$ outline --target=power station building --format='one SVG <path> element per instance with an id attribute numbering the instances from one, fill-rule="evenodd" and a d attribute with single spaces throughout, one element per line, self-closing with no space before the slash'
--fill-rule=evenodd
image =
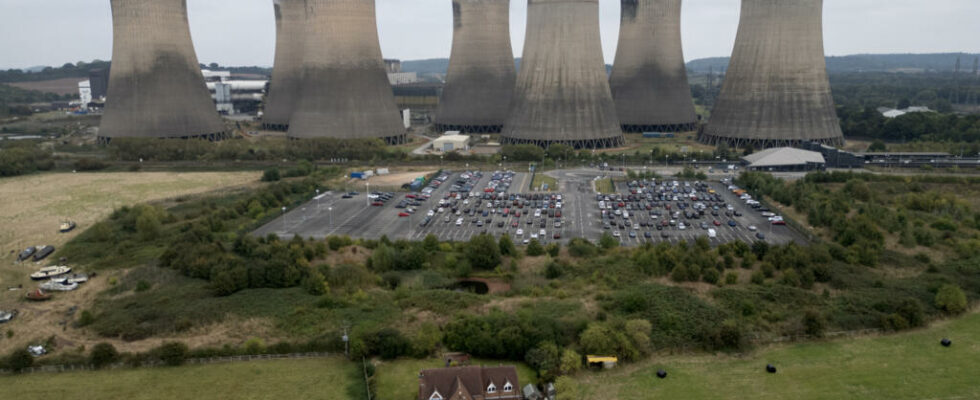
<path id="1" fill-rule="evenodd" d="M 633 133 L 654 132 L 679 132 L 696 130 L 697 120 L 683 56 L 681 36 L 681 0 L 621 0 L 621 22 L 619 43 L 610 80 L 610 84 L 618 115 L 624 131 Z"/>
<path id="2" fill-rule="evenodd" d="M 453 0 L 454 31 L 452 52 L 446 82 L 435 119 L 436 129 L 443 131 L 459 131 L 467 133 L 499 133 L 509 113 L 516 76 L 516 71 L 510 39 L 509 22 L 510 0 Z"/>
<path id="3" fill-rule="evenodd" d="M 262 122 L 265 129 L 284 131 L 288 130 L 290 118 L 300 94 L 301 76 L 304 45 L 306 34 L 306 0 L 274 0 L 274 8 L 277 34 L 274 67 L 265 104 Z"/>
<path id="4" fill-rule="evenodd" d="M 844 141 L 831 94 L 824 55 L 822 18 L 823 0 L 742 0 L 741 18 L 734 50 L 722 89 L 708 124 L 698 137 L 703 143 L 714 144 L 725 142 L 738 147 L 766 148 L 797 145 L 804 142 L 816 142 L 832 145 L 841 145 Z"/>
<path id="5" fill-rule="evenodd" d="M 624 139 L 611 94 L 600 42 L 598 0 L 528 0 L 528 16 L 525 48 L 512 103 L 511 112 L 502 132 L 500 141 L 504 144 L 533 144 L 544 147 L 560 143 L 580 149 L 614 147 L 624 144 Z"/>
<path id="6" fill-rule="evenodd" d="M 289 123 L 288 136 L 292 138 L 339 138 L 343 139 L 380 138 L 391 144 L 403 143 L 405 139 L 405 128 L 397 108 L 380 47 L 376 21 L 374 0 L 307 0 L 307 32 L 304 44 L 302 72 L 301 95 Z"/>
<path id="7" fill-rule="evenodd" d="M 217 140 L 226 136 L 222 120 L 218 115 L 205 84 L 192 43 L 187 16 L 186 0 L 111 0 L 113 23 L 113 52 L 106 104 L 100 127 L 99 140 L 105 142 L 121 137 L 170 138 L 202 138 Z"/>

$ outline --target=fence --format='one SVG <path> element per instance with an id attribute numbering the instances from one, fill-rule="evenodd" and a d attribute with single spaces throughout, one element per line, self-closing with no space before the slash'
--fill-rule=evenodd
<path id="1" fill-rule="evenodd" d="M 297 359 L 325 358 L 331 356 L 331 353 L 321 352 L 312 352 L 310 353 L 274 354 L 256 355 L 249 355 L 218 357 L 188 358 L 184 361 L 184 365 L 203 365 L 223 363 L 259 361 L 264 360 Z M 106 370 L 159 367 L 167 365 L 161 361 L 146 361 L 134 366 L 130 364 L 122 362 L 109 365 L 99 369 L 92 365 L 50 365 L 26 368 L 20 372 L 21 374 L 42 373 L 57 373 L 83 371 Z M 0 370 L 0 375 L 8 375 L 14 373 L 9 370 Z"/>

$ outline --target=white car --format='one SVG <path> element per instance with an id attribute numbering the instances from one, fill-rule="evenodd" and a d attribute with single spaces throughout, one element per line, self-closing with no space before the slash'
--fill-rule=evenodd
<path id="1" fill-rule="evenodd" d="M 524 232 L 523 229 L 518 229 L 516 232 L 516 236 L 523 236 Z"/>
<path id="2" fill-rule="evenodd" d="M 456 226 L 461 226 L 463 224 L 463 220 L 464 219 L 460 218 L 456 220 Z"/>
<path id="3" fill-rule="evenodd" d="M 540 236 L 536 233 L 532 233 L 531 235 L 531 239 L 538 239 L 539 237 Z"/>
<path id="4" fill-rule="evenodd" d="M 619 231 L 614 231 L 613 234 L 613 236 L 618 238 L 618 237 L 622 236 L 621 235 Z"/>
<path id="5" fill-rule="evenodd" d="M 431 210 L 427 213 L 428 218 L 429 217 L 433 217 L 435 215 L 435 211 Z"/>
<path id="6" fill-rule="evenodd" d="M 751 224 L 748 228 L 749 231 L 753 232 L 757 231 L 758 228 L 756 226 L 752 225 Z"/>
<path id="7" fill-rule="evenodd" d="M 542 237 L 546 237 L 547 233 L 546 235 L 546 231 L 545 229 L 541 229 L 539 233 L 540 236 Z"/>
<path id="8" fill-rule="evenodd" d="M 685 223 L 682 222 L 678 224 L 678 229 L 683 230 L 685 230 L 687 228 L 685 224 Z"/>
<path id="9" fill-rule="evenodd" d="M 530 243 L 530 239 L 524 239 L 522 243 L 525 245 L 528 245 Z"/>

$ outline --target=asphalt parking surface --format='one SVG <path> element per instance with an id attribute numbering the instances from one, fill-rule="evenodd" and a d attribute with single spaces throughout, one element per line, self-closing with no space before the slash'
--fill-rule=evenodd
<path id="1" fill-rule="evenodd" d="M 488 190 L 501 182 L 492 180 L 495 171 L 483 171 L 481 176 L 466 181 L 468 192 L 452 193 L 453 184 L 463 176 L 463 170 L 451 173 L 445 183 L 433 189 L 428 200 L 419 200 L 413 214 L 395 206 L 407 196 L 408 192 L 393 193 L 392 198 L 379 207 L 363 193 L 344 199 L 345 192 L 329 192 L 303 205 L 288 211 L 282 216 L 253 233 L 262 236 L 272 233 L 288 239 L 295 235 L 318 238 L 336 235 L 373 239 L 386 235 L 391 239 L 420 240 L 431 233 L 443 241 L 466 241 L 479 234 L 509 235 L 518 243 L 528 240 L 535 234 L 542 243 L 565 242 L 578 236 L 597 241 L 604 232 L 619 232 L 618 238 L 624 246 L 635 246 L 645 243 L 692 241 L 710 234 L 699 225 L 704 221 L 717 235 L 710 239 L 713 245 L 739 240 L 750 243 L 760 240 L 755 234 L 762 233 L 766 242 L 777 245 L 790 242 L 805 243 L 804 237 L 786 225 L 772 225 L 759 211 L 748 206 L 719 181 L 707 182 L 700 195 L 707 195 L 708 188 L 715 191 L 719 201 L 692 200 L 680 197 L 674 202 L 672 190 L 668 201 L 646 202 L 640 201 L 622 209 L 630 214 L 630 222 L 640 226 L 619 228 L 620 216 L 614 218 L 617 224 L 606 229 L 608 218 L 602 218 L 592 180 L 601 176 L 619 176 L 623 174 L 589 169 L 550 171 L 549 176 L 558 178 L 560 192 L 531 193 L 527 190 L 532 177 L 526 173 L 513 173 L 509 186 L 503 195 L 495 189 L 492 194 Z M 672 204 L 670 213 L 678 210 L 678 202 L 687 203 L 688 209 L 698 202 L 706 206 L 704 217 L 687 219 L 683 214 L 677 218 L 667 215 L 666 204 Z M 616 187 L 618 195 L 628 196 L 631 189 L 623 182 Z M 648 186 L 640 193 L 651 191 L 659 196 L 661 188 L 659 180 L 654 187 Z M 657 227 L 665 218 L 674 220 L 679 224 Z M 549 210 L 561 212 L 561 218 L 548 216 Z M 497 204 L 485 199 L 494 195 L 501 199 Z M 522 208 L 514 204 L 514 200 L 530 202 Z M 715 205 L 719 207 L 718 216 L 710 215 Z M 726 205 L 731 205 L 734 210 L 726 217 Z M 422 226 L 430 211 L 434 212 L 428 223 Z M 446 202 L 442 212 L 437 212 L 441 201 Z M 533 216 L 539 207 L 543 210 L 540 217 Z M 669 179 L 667 189 L 673 189 L 673 179 Z M 684 181 L 678 180 L 678 188 L 686 187 Z M 651 210 L 663 214 L 655 217 L 650 214 Z M 688 227 L 680 229 L 679 222 L 684 222 Z M 735 221 L 736 227 L 729 226 L 728 221 Z M 714 226 L 715 219 L 722 225 Z M 457 213 L 453 212 L 453 199 Z"/>

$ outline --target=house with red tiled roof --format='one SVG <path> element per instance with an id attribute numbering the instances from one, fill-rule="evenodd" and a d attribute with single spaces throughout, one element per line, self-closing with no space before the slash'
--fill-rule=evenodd
<path id="1" fill-rule="evenodd" d="M 516 367 L 511 366 L 487 367 L 479 366 L 449 368 L 422 370 L 419 376 L 419 389 L 418 400 L 522 400 Z"/>

